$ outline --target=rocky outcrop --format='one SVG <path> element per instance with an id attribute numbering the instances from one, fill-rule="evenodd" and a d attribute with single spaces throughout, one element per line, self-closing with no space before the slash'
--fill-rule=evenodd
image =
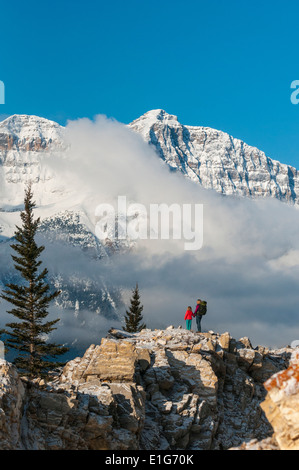
<path id="1" fill-rule="evenodd" d="M 230 450 L 299 450 L 299 353 L 296 349 L 292 354 L 288 368 L 274 374 L 265 382 L 264 386 L 268 393 L 265 400 L 261 403 L 261 407 L 273 429 L 273 436 L 262 440 L 255 439 L 241 444 L 243 445 Z"/>
<path id="2" fill-rule="evenodd" d="M 226 449 L 239 446 L 246 440 L 248 446 L 277 445 L 268 439 L 273 435 L 273 430 L 260 405 L 267 395 L 263 383 L 275 373 L 287 369 L 292 350 L 287 348 L 277 351 L 271 351 L 264 348 L 253 348 L 247 338 L 236 341 L 227 333 L 220 335 L 212 332 L 198 334 L 179 328 L 170 327 L 165 330 L 144 330 L 138 334 L 131 334 L 112 329 L 100 345 L 91 345 L 82 358 L 76 358 L 68 363 L 60 373 L 47 384 L 22 382 L 13 366 L 4 361 L 0 364 L 0 448 L 42 449 L 123 450 L 144 449 L 148 450 L 187 449 L 193 450 L 210 449 Z M 258 443 L 266 438 L 265 444 Z"/>
<path id="3" fill-rule="evenodd" d="M 25 394 L 25 389 L 14 366 L 4 360 L 0 359 L 0 450 L 7 449 L 5 450 L 18 449 L 22 447 L 21 440 L 21 432 L 23 409 L 23 405 Z"/>
<path id="4" fill-rule="evenodd" d="M 27 426 L 27 438 L 25 446 L 30 449 L 34 448 L 55 450 L 62 449 L 92 450 L 139 449 L 139 436 L 144 420 L 145 394 L 143 389 L 133 380 L 135 371 L 138 354 L 135 347 L 131 344 L 125 343 L 118 344 L 113 341 L 103 340 L 101 346 L 91 346 L 86 352 L 83 358 L 78 358 L 68 363 L 64 369 L 61 376 L 42 391 L 36 389 L 30 392 L 29 403 L 26 414 Z"/>
<path id="5" fill-rule="evenodd" d="M 245 442 L 240 446 L 236 448 L 231 448 L 230 450 L 252 451 L 275 451 L 280 450 L 280 449 L 276 440 L 274 436 L 273 436 L 260 441 L 254 439 L 248 442 Z"/>
<path id="6" fill-rule="evenodd" d="M 266 400 L 260 405 L 266 414 L 269 421 L 273 427 L 276 440 L 281 450 L 299 450 L 299 352 L 295 352 L 292 356 L 289 368 L 274 375 L 266 382 L 265 387 L 268 392 Z"/>

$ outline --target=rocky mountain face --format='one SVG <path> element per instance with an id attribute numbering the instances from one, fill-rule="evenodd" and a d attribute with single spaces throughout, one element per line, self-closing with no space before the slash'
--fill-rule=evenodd
<path id="1" fill-rule="evenodd" d="M 43 157 L 48 155 L 51 151 L 56 152 L 65 148 L 64 139 L 64 128 L 55 122 L 35 116 L 23 115 L 13 115 L 0 123 L 0 183 L 1 181 L 0 193 L 1 197 L 0 204 L 1 211 L 8 210 L 18 209 L 17 202 L 22 201 L 22 196 L 25 184 L 30 180 L 34 183 L 40 183 L 40 192 L 43 193 L 43 203 L 56 201 L 59 190 L 53 181 L 53 174 L 49 171 L 42 170 L 41 162 Z M 50 193 L 48 197 L 46 193 Z"/>
<path id="2" fill-rule="evenodd" d="M 189 178 L 206 188 L 213 189 L 225 195 L 234 195 L 252 197 L 273 197 L 285 202 L 298 204 L 299 178 L 298 171 L 294 168 L 271 159 L 263 152 L 223 132 L 208 127 L 183 125 L 179 123 L 177 117 L 159 109 L 150 111 L 134 121 L 129 125 L 131 129 L 140 134 L 144 140 L 154 146 L 160 156 L 169 166 L 172 170 L 181 172 Z"/>
<path id="3" fill-rule="evenodd" d="M 293 352 L 288 369 L 277 373 L 273 376 L 265 383 L 265 387 L 268 392 L 266 399 L 261 405 L 275 431 L 275 437 L 280 449 L 285 450 L 299 450 L 299 361 L 299 350 Z"/>
<path id="4" fill-rule="evenodd" d="M 248 337 L 235 341 L 228 333 L 218 334 L 211 332 L 198 334 L 170 326 L 165 330 L 144 330 L 137 334 L 129 334 L 119 330 L 111 330 L 99 345 L 91 345 L 84 355 L 71 361 L 47 385 L 40 382 L 30 383 L 20 377 L 14 367 L 5 361 L 0 361 L 0 449 L 58 449 L 131 450 L 141 449 L 152 450 L 185 449 L 191 450 L 243 448 L 276 449 L 290 447 L 299 449 L 298 432 L 298 407 L 299 401 L 298 372 L 298 358 L 290 348 L 273 351 L 260 347 L 253 349 Z"/>

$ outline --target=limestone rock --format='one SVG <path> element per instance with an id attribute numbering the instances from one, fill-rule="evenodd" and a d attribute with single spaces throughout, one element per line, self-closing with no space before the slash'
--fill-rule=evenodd
<path id="1" fill-rule="evenodd" d="M 296 447 L 299 433 L 298 426 L 297 394 L 288 395 L 288 409 L 281 388 L 270 390 L 264 406 L 269 422 L 260 406 L 267 393 L 263 385 L 265 379 L 288 368 L 292 350 L 288 348 L 274 351 L 261 347 L 253 349 L 247 337 L 236 342 L 227 332 L 221 335 L 214 332 L 196 333 L 172 327 L 165 330 L 143 330 L 139 333 L 129 334 L 112 329 L 100 345 L 91 345 L 82 357 L 75 358 L 64 367 L 59 376 L 49 383 L 22 383 L 14 367 L 3 360 L 0 365 L 0 449 L 77 450 L 158 450 L 181 449 L 198 450 L 238 448 L 243 445 L 246 449 L 267 447 L 267 439 L 272 438 L 273 428 L 277 428 L 277 441 L 279 445 Z M 289 393 L 294 390 L 294 374 L 287 389 Z M 276 375 L 273 380 L 280 381 L 281 375 Z M 294 365 L 289 370 L 295 372 Z"/>
<path id="2" fill-rule="evenodd" d="M 299 450 L 299 353 L 296 353 L 293 357 L 289 368 L 276 374 L 265 383 L 265 387 L 268 392 L 266 399 L 261 405 L 274 429 L 275 437 L 281 450 Z"/>
<path id="3" fill-rule="evenodd" d="M 229 351 L 230 342 L 231 338 L 229 333 L 225 332 L 227 333 L 222 334 L 219 339 L 218 342 L 221 347 L 224 351 Z"/>
<path id="4" fill-rule="evenodd" d="M 103 339 L 100 347 L 97 348 L 92 358 L 90 363 L 82 376 L 87 379 L 91 376 L 97 376 L 102 381 L 115 382 L 119 381 L 134 382 L 135 366 L 138 358 L 138 354 L 133 344 L 126 341 L 117 342 L 114 340 Z"/>
<path id="5" fill-rule="evenodd" d="M 231 450 L 238 451 L 238 450 L 242 451 L 246 450 L 247 451 L 270 451 L 279 450 L 279 447 L 277 442 L 274 437 L 270 437 L 265 439 L 261 441 L 254 439 L 247 443 L 244 443 L 240 446 L 236 448 L 232 448 L 228 450 Z"/>
<path id="6" fill-rule="evenodd" d="M 22 409 L 25 391 L 22 383 L 15 368 L 11 364 L 4 360 L 0 359 L 0 450 L 18 449 L 22 448 L 21 437 L 21 429 Z"/>

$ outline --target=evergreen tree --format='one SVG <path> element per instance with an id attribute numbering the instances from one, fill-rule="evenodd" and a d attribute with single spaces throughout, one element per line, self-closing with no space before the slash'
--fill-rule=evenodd
<path id="1" fill-rule="evenodd" d="M 51 321 L 45 321 L 48 314 L 48 307 L 51 301 L 59 295 L 59 290 L 49 294 L 50 288 L 46 281 L 48 269 L 40 269 L 42 262 L 39 258 L 45 247 L 36 245 L 35 237 L 41 219 L 34 220 L 33 210 L 35 205 L 31 188 L 31 184 L 25 189 L 24 209 L 21 213 L 22 227 L 16 227 L 15 236 L 15 243 L 10 246 L 17 253 L 12 256 L 15 268 L 20 274 L 22 281 L 18 284 L 8 283 L 6 288 L 0 296 L 14 307 L 8 312 L 20 321 L 5 324 L 11 330 L 5 330 L 6 337 L 5 342 L 6 347 L 17 351 L 14 362 L 23 374 L 31 378 L 36 377 L 47 377 L 49 371 L 64 364 L 56 361 L 57 357 L 67 352 L 68 348 L 59 345 L 45 342 L 47 335 L 53 331 L 59 319 Z"/>
<path id="2" fill-rule="evenodd" d="M 142 313 L 143 307 L 140 302 L 139 288 L 137 283 L 136 286 L 133 290 L 132 297 L 130 301 L 130 307 L 129 311 L 126 311 L 124 332 L 125 331 L 132 333 L 139 332 L 147 326 L 144 323 L 140 324 L 143 319 Z"/>

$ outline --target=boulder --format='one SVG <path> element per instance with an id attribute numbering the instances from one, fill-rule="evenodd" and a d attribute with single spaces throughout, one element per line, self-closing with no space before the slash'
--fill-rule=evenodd
<path id="1" fill-rule="evenodd" d="M 125 382 L 134 382 L 135 367 L 138 359 L 138 352 L 133 344 L 125 340 L 118 342 L 113 340 L 103 339 L 100 347 L 96 349 L 90 362 L 83 374 L 83 377 L 87 380 L 92 376 L 98 377 L 101 381 L 114 382 L 120 381 Z"/>

